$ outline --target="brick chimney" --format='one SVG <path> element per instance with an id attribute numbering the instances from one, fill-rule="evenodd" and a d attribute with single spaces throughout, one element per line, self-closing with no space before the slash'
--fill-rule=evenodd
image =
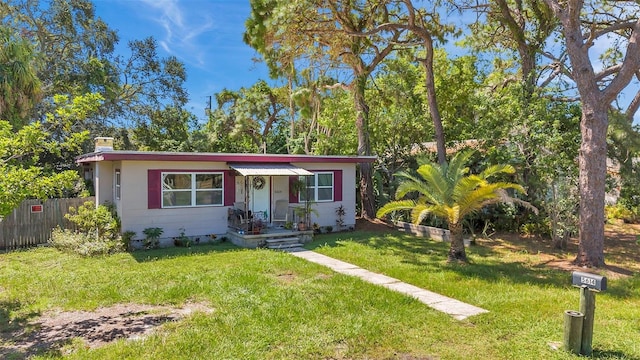
<path id="1" fill-rule="evenodd" d="M 112 137 L 97 137 L 93 140 L 95 140 L 95 152 L 98 152 L 113 151 L 113 142 L 114 138 Z"/>

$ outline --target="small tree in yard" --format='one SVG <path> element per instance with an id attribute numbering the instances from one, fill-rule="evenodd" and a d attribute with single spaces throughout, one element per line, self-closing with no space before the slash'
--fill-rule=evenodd
<path id="1" fill-rule="evenodd" d="M 466 216 L 490 204 L 502 202 L 516 202 L 531 206 L 527 203 L 513 198 L 507 194 L 507 189 L 512 189 L 524 194 L 524 189 L 518 184 L 506 182 L 489 183 L 489 178 L 502 174 L 511 174 L 515 172 L 514 168 L 509 165 L 497 165 L 491 166 L 477 175 L 469 174 L 469 168 L 465 166 L 473 152 L 459 152 L 449 163 L 439 164 L 428 164 L 420 166 L 417 171 L 421 178 L 402 172 L 397 175 L 407 179 L 399 185 L 396 194 L 396 200 L 386 204 L 377 212 L 377 216 L 381 217 L 393 211 L 410 210 L 412 222 L 419 225 L 428 215 L 434 215 L 441 218 L 447 222 L 451 235 L 451 243 L 448 256 L 448 262 L 468 262 L 463 241 L 463 221 Z M 417 199 L 402 199 L 409 193 L 418 193 Z"/>
<path id="2" fill-rule="evenodd" d="M 110 254 L 126 250 L 126 247 L 122 240 L 120 232 L 120 222 L 112 207 L 105 205 L 100 205 L 96 207 L 95 203 L 89 201 L 76 208 L 69 208 L 70 213 L 65 215 L 66 218 L 77 226 L 78 230 L 74 231 L 67 229 L 57 228 L 53 230 L 49 243 L 54 247 L 63 251 L 73 252 L 85 256 L 97 256 Z"/>

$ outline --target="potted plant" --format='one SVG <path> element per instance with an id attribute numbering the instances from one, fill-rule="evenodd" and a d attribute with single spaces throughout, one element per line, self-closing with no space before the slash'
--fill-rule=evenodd
<path id="1" fill-rule="evenodd" d="M 313 201 L 309 201 L 310 195 L 306 180 L 299 179 L 292 182 L 290 186 L 290 190 L 294 196 L 299 196 L 301 192 L 305 192 L 304 200 L 307 200 L 301 202 L 302 206 L 294 208 L 294 213 L 299 220 L 298 225 L 298 230 L 303 231 L 311 228 L 311 213 L 318 215 L 318 212 L 314 209 L 312 207 L 314 203 Z"/>
<path id="2" fill-rule="evenodd" d="M 317 214 L 316 210 L 311 208 L 311 202 L 307 202 L 302 206 L 294 208 L 294 212 L 298 220 L 297 226 L 299 231 L 306 231 L 310 226 L 310 216 L 311 212 L 315 212 Z"/>
<path id="3" fill-rule="evenodd" d="M 252 223 L 251 233 L 254 234 L 260 234 L 264 225 L 261 219 L 257 218 L 259 219 L 254 219 Z"/>

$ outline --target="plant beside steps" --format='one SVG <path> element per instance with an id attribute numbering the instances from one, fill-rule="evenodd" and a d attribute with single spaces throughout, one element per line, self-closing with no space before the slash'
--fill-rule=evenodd
<path id="1" fill-rule="evenodd" d="M 266 248 L 271 249 L 286 249 L 298 247 L 302 247 L 299 237 L 287 237 L 285 238 L 279 238 L 269 239 L 265 240 L 266 244 Z"/>

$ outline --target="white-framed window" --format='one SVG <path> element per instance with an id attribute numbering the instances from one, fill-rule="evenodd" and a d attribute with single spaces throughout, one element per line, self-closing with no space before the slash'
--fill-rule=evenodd
<path id="1" fill-rule="evenodd" d="M 319 202 L 330 202 L 334 201 L 333 197 L 334 191 L 334 172 L 317 172 L 312 176 L 300 177 L 304 181 L 306 177 L 307 191 L 300 191 L 299 196 L 299 201 L 302 202 L 310 201 Z"/>
<path id="2" fill-rule="evenodd" d="M 115 177 L 114 182 L 115 198 L 116 200 L 120 200 L 121 198 L 121 171 L 118 169 L 116 169 L 114 177 Z"/>
<path id="3" fill-rule="evenodd" d="M 181 207 L 214 206 L 220 206 L 224 204 L 223 195 L 224 191 L 223 182 L 223 173 L 185 172 L 162 172 L 162 208 Z"/>

